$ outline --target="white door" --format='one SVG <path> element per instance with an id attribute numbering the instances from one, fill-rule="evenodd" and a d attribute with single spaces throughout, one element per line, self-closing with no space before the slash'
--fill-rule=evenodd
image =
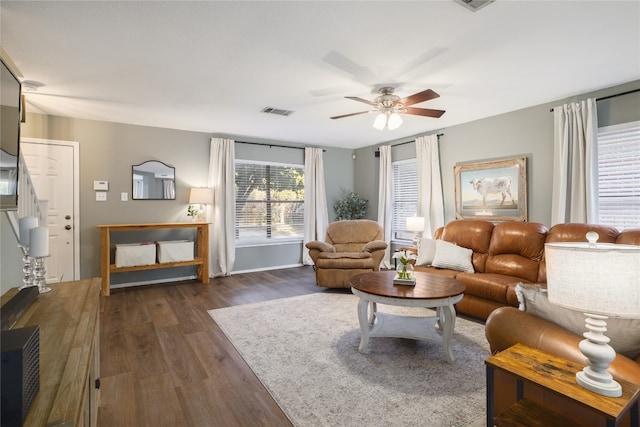
<path id="1" fill-rule="evenodd" d="M 73 142 L 40 140 L 25 138 L 21 141 L 20 149 L 25 161 L 39 199 L 47 201 L 47 213 L 49 233 L 49 248 L 50 256 L 46 260 L 45 264 L 47 272 L 46 277 L 47 283 L 53 283 L 63 281 L 70 281 L 79 279 L 78 221 L 78 213 L 77 156 L 78 144 Z"/>

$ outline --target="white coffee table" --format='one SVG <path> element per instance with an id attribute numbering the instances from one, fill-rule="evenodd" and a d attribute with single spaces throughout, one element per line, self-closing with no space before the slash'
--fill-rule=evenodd
<path id="1" fill-rule="evenodd" d="M 452 278 L 428 273 L 416 272 L 416 286 L 393 285 L 394 271 L 382 271 L 356 275 L 350 279 L 352 293 L 359 297 L 358 308 L 358 315 L 361 332 L 360 353 L 366 353 L 370 337 L 394 337 L 435 342 L 442 345 L 447 360 L 450 364 L 455 360 L 450 347 L 450 342 L 454 331 L 456 316 L 454 305 L 462 300 L 465 288 L 464 284 Z M 434 308 L 437 316 L 416 317 L 394 314 L 377 311 L 377 303 L 395 306 Z"/>

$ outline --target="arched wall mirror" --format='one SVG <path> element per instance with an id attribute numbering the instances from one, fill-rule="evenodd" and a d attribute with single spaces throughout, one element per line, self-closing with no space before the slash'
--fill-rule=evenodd
<path id="1" fill-rule="evenodd" d="M 132 200 L 175 200 L 175 168 L 171 167 L 160 161 L 147 161 L 137 165 L 132 165 Z"/>

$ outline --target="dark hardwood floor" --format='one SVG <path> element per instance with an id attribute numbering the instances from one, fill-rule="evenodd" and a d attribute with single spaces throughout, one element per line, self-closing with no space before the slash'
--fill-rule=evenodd
<path id="1" fill-rule="evenodd" d="M 208 314 L 207 310 L 223 307 L 320 292 L 350 292 L 346 290 L 330 290 L 317 287 L 312 266 L 235 275 L 213 279 L 208 286 L 195 281 L 114 289 L 109 297 L 101 297 L 101 389 L 98 426 L 290 426 L 288 419 Z"/>

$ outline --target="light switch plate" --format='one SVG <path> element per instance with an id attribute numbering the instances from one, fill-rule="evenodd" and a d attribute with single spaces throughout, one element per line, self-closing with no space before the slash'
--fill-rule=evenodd
<path id="1" fill-rule="evenodd" d="M 100 192 L 96 192 L 96 201 L 107 201 L 107 193 L 102 191 L 98 191 Z"/>
<path id="2" fill-rule="evenodd" d="M 121 192 L 121 201 L 128 201 L 128 193 L 126 192 Z"/>
<path id="3" fill-rule="evenodd" d="M 94 190 L 97 191 L 108 191 L 108 181 L 102 181 L 94 180 L 93 187 Z"/>

